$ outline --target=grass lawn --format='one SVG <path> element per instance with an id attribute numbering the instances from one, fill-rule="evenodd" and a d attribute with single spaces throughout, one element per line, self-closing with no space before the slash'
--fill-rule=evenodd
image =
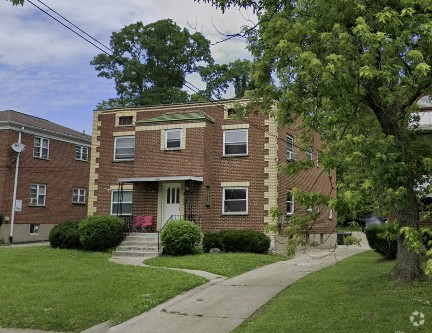
<path id="1" fill-rule="evenodd" d="M 201 270 L 228 277 L 232 277 L 259 267 L 279 261 L 288 259 L 286 256 L 261 254 L 241 253 L 226 253 L 210 254 L 209 253 L 196 255 L 173 257 L 175 256 L 163 256 L 150 259 L 145 261 L 144 263 L 152 266 Z"/>
<path id="2" fill-rule="evenodd" d="M 25 248 L 6 248 L 0 250 L 0 277 L 0 327 L 27 328 L 61 331 L 80 331 L 107 320 L 121 322 L 141 313 L 178 294 L 206 282 L 205 279 L 189 274 L 152 268 L 125 266 L 108 262 L 111 253 L 102 253 L 53 249 L 49 247 L 29 247 Z"/>
<path id="3" fill-rule="evenodd" d="M 422 332 L 432 332 L 432 282 L 416 283 L 408 286 L 399 284 L 389 278 L 389 274 L 394 265 L 394 261 L 385 261 L 376 253 L 369 251 L 344 260 L 336 265 L 310 275 L 300 280 L 282 292 L 268 303 L 246 322 L 234 331 L 235 333 L 252 332 L 294 332 L 299 333 L 306 332 L 354 332 L 358 333 L 381 332 L 395 333 Z M 425 324 L 415 328 L 410 321 L 410 316 L 415 311 L 422 312 L 425 316 Z"/>

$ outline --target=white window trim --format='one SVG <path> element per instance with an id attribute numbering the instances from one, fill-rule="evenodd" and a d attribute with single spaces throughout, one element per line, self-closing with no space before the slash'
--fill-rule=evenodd
<path id="1" fill-rule="evenodd" d="M 81 161 L 85 161 L 88 162 L 89 160 L 89 147 L 80 145 L 76 145 L 75 152 L 75 160 Z M 87 157 L 85 160 L 83 157 L 83 152 L 85 148 L 87 151 L 86 155 Z M 77 158 L 77 148 L 79 148 L 80 149 L 79 158 Z"/>
<path id="2" fill-rule="evenodd" d="M 288 202 L 290 202 L 291 202 L 292 209 L 291 212 L 288 212 L 288 209 L 287 209 L 287 213 L 285 213 L 289 216 L 293 215 L 295 210 L 295 203 L 294 194 L 292 190 L 288 190 L 287 193 L 287 197 L 288 195 L 288 193 L 291 193 L 291 199 L 293 200 L 289 201 L 288 201 L 288 197 L 287 200 L 287 208 L 288 208 Z"/>
<path id="3" fill-rule="evenodd" d="M 30 186 L 30 206 L 39 207 L 45 207 L 46 205 L 47 187 L 45 184 L 41 184 L 31 183 Z M 35 199 L 31 197 L 31 190 L 32 186 L 37 186 L 36 193 L 36 203 L 32 203 L 34 202 L 31 200 Z M 40 195 L 40 188 L 43 187 L 44 187 L 45 191 L 44 192 L 43 199 L 43 203 L 41 204 L 38 203 L 38 199 Z"/>
<path id="4" fill-rule="evenodd" d="M 72 195 L 72 203 L 77 204 L 86 204 L 86 189 L 82 188 L 73 188 Z M 74 197 L 76 196 L 78 200 L 76 201 L 74 201 Z M 84 201 L 80 201 L 80 198 L 84 197 Z M 77 193 L 75 196 L 75 191 L 77 191 Z"/>
<path id="5" fill-rule="evenodd" d="M 49 159 L 50 151 L 50 139 L 48 138 L 37 136 L 35 136 L 34 140 L 33 153 L 33 157 L 41 159 Z M 47 157 L 43 157 L 42 155 L 43 147 L 43 141 L 46 140 L 47 142 Z M 39 151 L 38 155 L 35 155 L 36 139 L 40 139 Z"/>
<path id="6" fill-rule="evenodd" d="M 223 187 L 222 190 L 222 215 L 248 215 L 248 200 L 249 202 L 248 195 L 248 187 Z M 246 190 L 246 211 L 242 212 L 225 212 L 225 191 L 228 190 L 239 190 L 237 189 Z"/>
<path id="7" fill-rule="evenodd" d="M 118 139 L 129 138 L 134 138 L 134 157 L 135 155 L 135 146 L 136 148 L 135 141 L 135 136 L 129 135 L 131 136 L 127 135 L 129 136 L 116 136 L 114 139 L 114 161 L 134 161 L 134 159 L 135 157 L 125 159 L 119 158 L 121 159 L 116 158 L 116 153 L 117 143 Z"/>
<path id="8" fill-rule="evenodd" d="M 164 150 L 179 150 L 184 149 L 183 146 L 183 129 L 179 128 L 177 129 L 166 129 L 164 134 L 165 136 Z M 180 143 L 179 147 L 167 147 L 168 143 L 168 132 L 180 132 Z"/>
<path id="9" fill-rule="evenodd" d="M 243 129 L 236 129 L 228 130 L 224 130 L 223 135 L 223 156 L 229 156 L 227 157 L 234 156 L 248 156 L 248 129 L 247 129 L 241 128 Z M 226 154 L 225 147 L 226 149 L 226 133 L 229 132 L 241 132 L 239 131 L 246 132 L 246 142 L 245 140 L 246 146 L 246 152 L 243 154 Z"/>
<path id="10" fill-rule="evenodd" d="M 116 203 L 118 204 L 119 202 L 118 201 L 114 202 L 113 197 L 114 199 L 114 193 L 117 192 L 121 192 L 117 189 L 111 191 L 111 199 L 110 214 L 113 215 L 117 215 L 117 212 L 113 211 L 113 204 Z M 128 202 L 123 201 L 122 204 L 127 203 L 132 205 L 133 203 L 133 199 L 132 197 L 132 201 Z M 133 192 L 133 190 L 127 190 L 123 189 L 123 193 L 128 192 L 134 193 Z M 122 216 L 132 216 L 132 212 L 129 214 L 127 214 L 123 213 Z"/>

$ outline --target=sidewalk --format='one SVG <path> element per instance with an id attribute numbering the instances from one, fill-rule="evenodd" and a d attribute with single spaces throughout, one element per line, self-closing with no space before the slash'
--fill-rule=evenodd
<path id="1" fill-rule="evenodd" d="M 229 333 L 255 312 L 263 305 L 285 288 L 299 279 L 311 273 L 332 265 L 348 257 L 367 250 L 367 247 L 348 247 L 344 246 L 337 248 L 334 253 L 327 250 L 309 250 L 305 253 L 299 252 L 294 259 L 271 264 L 229 279 L 214 279 L 208 283 L 176 297 L 142 314 L 116 326 L 108 329 L 107 324 L 92 328 L 85 332 L 107 332 L 142 333 L 150 332 L 167 333 L 200 333 L 204 332 L 215 333 Z"/>

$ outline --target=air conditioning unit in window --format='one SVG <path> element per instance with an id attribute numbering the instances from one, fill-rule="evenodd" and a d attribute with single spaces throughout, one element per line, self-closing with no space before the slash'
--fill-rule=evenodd
<path id="1" fill-rule="evenodd" d="M 298 154 L 294 152 L 288 151 L 288 155 L 287 159 L 291 161 L 294 161 L 298 159 Z"/>

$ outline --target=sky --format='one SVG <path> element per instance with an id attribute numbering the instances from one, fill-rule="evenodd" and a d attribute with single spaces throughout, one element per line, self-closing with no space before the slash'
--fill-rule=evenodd
<path id="1" fill-rule="evenodd" d="M 0 110 L 13 110 L 43 118 L 91 135 L 93 111 L 99 102 L 116 96 L 113 81 L 97 77 L 97 73 L 90 62 L 100 51 L 27 2 L 22 6 L 12 6 L 11 2 L 2 0 L 0 4 L 0 89 Z M 203 33 L 212 44 L 225 38 L 220 32 L 228 34 L 239 32 L 243 25 L 249 24 L 248 20 L 254 20 L 254 16 L 247 11 L 234 8 L 224 13 L 208 4 L 196 3 L 192 0 L 66 0 L 60 1 L 44 0 L 43 2 L 99 41 L 108 46 L 112 32 L 118 31 L 125 26 L 138 21 L 148 24 L 161 19 L 171 18 L 180 26 Z M 217 63 L 224 63 L 240 59 L 250 58 L 244 39 L 234 38 L 228 41 L 212 46 L 212 55 Z M 199 87 L 199 80 L 195 77 L 188 77 L 188 81 Z M 48 11 L 39 0 L 32 0 L 33 3 Z"/>

